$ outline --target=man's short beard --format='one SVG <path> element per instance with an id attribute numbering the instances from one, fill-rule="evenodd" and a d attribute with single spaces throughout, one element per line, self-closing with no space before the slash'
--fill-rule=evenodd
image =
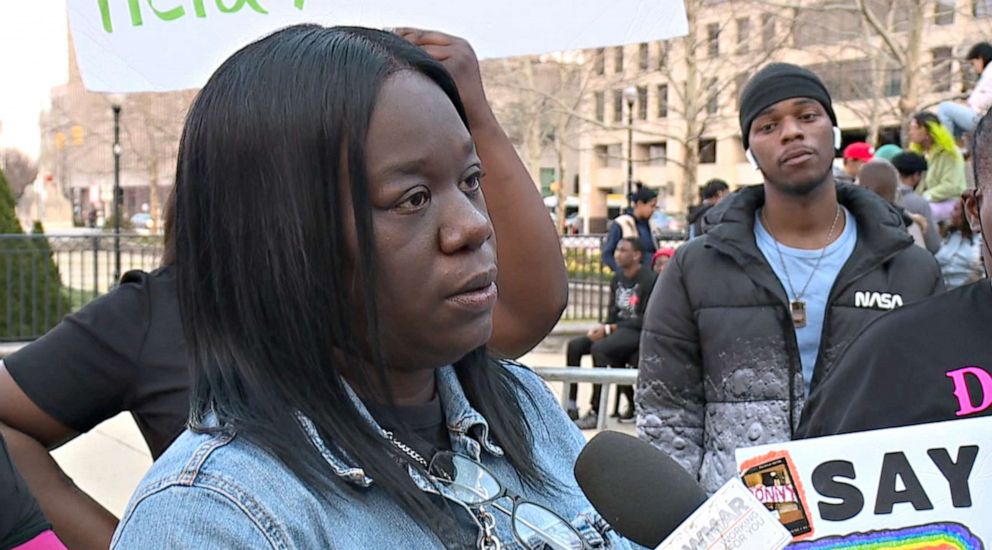
<path id="1" fill-rule="evenodd" d="M 798 197 L 803 197 L 807 196 L 827 182 L 832 173 L 833 169 L 832 165 L 828 165 L 827 169 L 822 176 L 813 178 L 807 181 L 796 183 L 786 183 L 774 181 L 770 178 L 765 178 L 767 183 L 782 193 Z"/>

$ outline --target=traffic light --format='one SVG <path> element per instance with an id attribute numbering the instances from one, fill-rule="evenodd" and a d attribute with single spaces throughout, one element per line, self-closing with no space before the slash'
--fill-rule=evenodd
<path id="1" fill-rule="evenodd" d="M 66 137 L 63 132 L 57 132 L 54 137 L 55 147 L 59 150 L 64 149 L 65 145 Z"/>

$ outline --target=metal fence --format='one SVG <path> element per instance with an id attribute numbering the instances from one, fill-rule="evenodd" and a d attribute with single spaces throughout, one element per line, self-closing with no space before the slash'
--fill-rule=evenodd
<path id="1" fill-rule="evenodd" d="M 114 239 L 112 233 L 94 232 L 80 235 L 42 235 L 0 234 L 0 342 L 32 340 L 44 334 L 64 316 L 106 292 L 114 285 Z M 605 319 L 609 302 L 609 283 L 612 273 L 602 263 L 600 255 L 606 235 L 572 235 L 562 237 L 561 244 L 568 275 L 569 303 L 561 319 L 572 320 L 601 321 Z M 161 236 L 127 234 L 121 236 L 121 274 L 133 269 L 149 271 L 159 267 L 162 250 Z M 662 246 L 679 246 L 681 240 L 663 241 Z"/>
<path id="2" fill-rule="evenodd" d="M 562 251 L 567 270 L 569 298 L 562 320 L 584 320 L 603 321 L 609 301 L 609 283 L 612 273 L 601 263 L 601 251 L 606 235 L 576 235 L 561 237 Z"/>
<path id="3" fill-rule="evenodd" d="M 561 238 L 562 250 L 568 275 L 569 295 L 568 304 L 561 320 L 584 320 L 601 322 L 605 320 L 609 303 L 609 284 L 613 274 L 611 270 L 603 265 L 601 252 L 607 235 L 597 234 L 595 235 L 579 235 L 565 236 Z M 660 247 L 676 248 L 685 242 L 683 238 L 674 235 L 660 242 Z"/>
<path id="4" fill-rule="evenodd" d="M 110 233 L 95 233 L 78 235 L 32 235 L 0 234 L 0 341 L 23 341 L 37 338 L 57 323 L 63 316 L 108 291 L 114 284 L 115 259 L 114 238 Z M 162 238 L 158 236 L 129 234 L 121 236 L 121 274 L 133 269 L 150 270 L 158 267 L 162 252 Z"/>

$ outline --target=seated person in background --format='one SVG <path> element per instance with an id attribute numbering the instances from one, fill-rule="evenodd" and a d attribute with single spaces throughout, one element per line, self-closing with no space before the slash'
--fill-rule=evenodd
<path id="1" fill-rule="evenodd" d="M 643 250 L 638 238 L 626 238 L 621 240 L 616 249 L 615 260 L 619 268 L 610 283 L 610 303 L 606 322 L 590 330 L 586 336 L 580 336 L 569 341 L 567 348 L 567 366 L 580 367 L 582 355 L 591 354 L 594 367 L 605 367 L 624 368 L 632 357 L 638 352 L 643 314 L 656 278 L 655 273 L 642 264 Z M 592 429 L 596 427 L 602 387 L 594 384 L 590 410 L 585 415 L 578 419 L 577 398 L 577 386 L 573 383 L 569 389 L 568 413 L 581 429 Z M 628 407 L 620 417 L 625 420 L 633 418 L 633 392 L 630 386 L 618 388 L 620 394 L 627 395 Z"/>
<path id="2" fill-rule="evenodd" d="M 873 148 L 867 142 L 855 142 L 848 145 L 843 151 L 843 168 L 839 170 L 835 170 L 835 181 L 841 183 L 854 184 L 858 179 L 861 168 L 873 158 L 874 152 Z"/>
<path id="3" fill-rule="evenodd" d="M 941 102 L 938 108 L 938 116 L 941 122 L 951 133 L 956 139 L 960 139 L 965 133 L 973 132 L 979 120 L 992 106 L 992 71 L 986 71 L 992 58 L 992 46 L 987 42 L 980 42 L 972 47 L 966 56 L 966 60 L 970 63 L 972 68 L 979 79 L 966 102 L 950 101 Z"/>
<path id="4" fill-rule="evenodd" d="M 602 250 L 602 262 L 615 273 L 620 271 L 616 262 L 614 253 L 621 239 L 633 237 L 639 239 L 644 256 L 642 262 L 646 268 L 657 247 L 657 243 L 663 230 L 653 216 L 657 206 L 657 196 L 656 192 L 646 187 L 641 187 L 634 193 L 632 213 L 619 215 L 609 227 L 608 234 Z"/>
<path id="5" fill-rule="evenodd" d="M 928 168 L 925 178 L 916 190 L 930 202 L 934 220 L 939 223 L 948 220 L 954 203 L 967 187 L 964 158 L 954 139 L 933 113 L 923 111 L 913 116 L 909 124 L 910 150 L 924 156 L 928 164 Z"/>
<path id="6" fill-rule="evenodd" d="M 668 263 L 675 254 L 675 249 L 671 248 L 664 248 L 655 252 L 651 261 L 651 268 L 656 275 L 660 275 L 664 270 Z"/>
<path id="7" fill-rule="evenodd" d="M 923 179 L 927 168 L 927 162 L 921 155 L 911 152 L 901 152 L 892 157 L 890 161 L 899 173 L 900 180 L 897 191 L 897 204 L 901 205 L 907 213 L 923 216 L 926 221 L 926 230 L 922 233 L 926 249 L 932 253 L 936 253 L 941 247 L 941 239 L 937 229 L 937 224 L 934 222 L 929 202 L 914 191 Z"/>
<path id="8" fill-rule="evenodd" d="M 730 193 L 729 186 L 724 180 L 718 179 L 710 179 L 703 187 L 700 193 L 701 197 L 701 204 L 690 208 L 688 215 L 687 220 L 690 225 L 688 238 L 691 239 L 703 235 L 703 216 L 714 206 Z"/>
<path id="9" fill-rule="evenodd" d="M 981 235 L 975 235 L 964 216 L 963 208 L 964 200 L 959 200 L 952 213 L 951 218 L 945 230 L 944 242 L 940 250 L 935 256 L 942 273 L 946 288 L 950 289 L 959 287 L 981 279 L 984 275 L 981 256 Z"/>
<path id="10" fill-rule="evenodd" d="M 992 348 L 989 344 L 988 332 L 992 322 L 992 286 L 987 278 L 886 314 L 867 326 L 840 357 L 831 371 L 813 392 L 804 409 L 796 437 L 816 437 L 852 432 L 992 415 Z M 980 235 L 992 225 L 992 118 L 986 114 L 975 129 L 973 156 L 977 188 L 965 193 L 964 210 L 970 229 Z M 992 269 L 992 251 L 985 240 L 982 250 L 985 270 Z"/>
<path id="11" fill-rule="evenodd" d="M 898 172 L 888 161 L 878 160 L 867 163 L 862 169 L 860 182 L 861 186 L 874 192 L 899 211 L 903 218 L 908 232 L 913 238 L 916 245 L 925 248 L 924 237 L 924 232 L 929 229 L 929 225 L 924 217 L 907 213 L 897 202 Z"/>
<path id="12" fill-rule="evenodd" d="M 0 550 L 52 550 L 65 548 L 54 534 L 36 501 L 29 491 L 27 484 L 17 471 L 8 453 L 4 438 L 0 434 Z"/>

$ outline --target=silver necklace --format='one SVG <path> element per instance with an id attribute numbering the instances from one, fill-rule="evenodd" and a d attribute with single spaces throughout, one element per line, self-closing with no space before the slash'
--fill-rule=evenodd
<path id="1" fill-rule="evenodd" d="M 502 550 L 502 543 L 495 532 L 496 522 L 495 518 L 491 513 L 486 510 L 485 506 L 480 505 L 475 513 L 481 531 L 477 540 L 477 547 L 481 550 Z M 425 471 L 429 470 L 429 463 L 421 454 L 396 438 L 393 432 L 384 429 L 384 436 L 392 445 L 423 467 Z"/>
<path id="2" fill-rule="evenodd" d="M 804 328 L 807 323 L 806 303 L 803 298 L 823 258 L 830 243 L 841 214 L 841 207 L 838 203 L 834 219 L 826 236 L 824 245 L 805 284 L 799 294 L 795 291 L 779 244 L 767 220 L 764 209 L 761 212 L 761 217 L 766 229 L 772 238 L 791 293 L 793 297 L 790 301 L 790 311 L 795 328 Z"/>
<path id="3" fill-rule="evenodd" d="M 396 439 L 393 432 L 384 429 L 385 438 L 396 448 L 411 458 L 426 470 L 429 470 L 429 463 L 422 455 L 412 448 Z"/>

